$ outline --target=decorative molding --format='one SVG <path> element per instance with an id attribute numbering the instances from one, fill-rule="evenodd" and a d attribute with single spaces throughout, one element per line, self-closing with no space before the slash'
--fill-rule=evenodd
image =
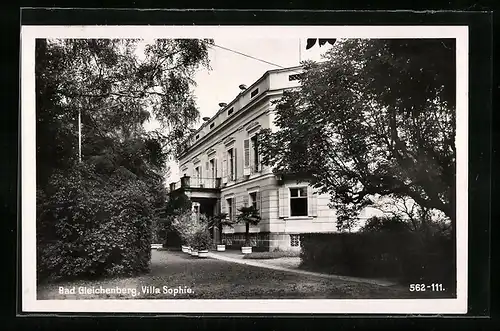
<path id="1" fill-rule="evenodd" d="M 235 142 L 235 138 L 233 137 L 228 137 L 228 138 L 224 140 L 224 145 L 229 145 Z"/>
<path id="2" fill-rule="evenodd" d="M 223 197 L 224 200 L 231 198 L 231 199 L 235 198 L 235 194 L 233 193 L 228 193 L 230 194 L 225 194 Z"/>
<path id="3" fill-rule="evenodd" d="M 216 151 L 216 150 L 212 148 L 209 148 L 206 152 L 207 155 L 209 156 L 217 152 Z"/>
<path id="4" fill-rule="evenodd" d="M 253 122 L 248 125 L 247 124 L 246 131 L 252 131 L 258 127 L 260 127 L 260 123 L 257 121 L 255 121 Z"/>
<path id="5" fill-rule="evenodd" d="M 258 192 L 260 191 L 260 186 L 254 186 L 252 187 L 251 187 L 247 189 L 247 193 Z"/>
<path id="6" fill-rule="evenodd" d="M 192 163 L 195 164 L 196 164 L 200 162 L 200 159 L 196 157 L 197 158 L 192 159 Z"/>

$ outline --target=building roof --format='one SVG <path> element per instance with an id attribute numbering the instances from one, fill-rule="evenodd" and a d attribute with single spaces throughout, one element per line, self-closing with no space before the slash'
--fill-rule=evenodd
<path id="1" fill-rule="evenodd" d="M 276 73 L 289 71 L 298 70 L 302 68 L 302 66 L 297 66 L 278 69 L 274 69 L 266 71 L 262 76 L 243 91 L 241 92 L 234 98 L 225 106 L 221 108 L 211 117 L 206 121 L 194 132 L 189 136 L 192 137 L 197 134 L 205 127 L 214 119 L 220 114 L 231 108 L 231 107 L 245 91 L 250 90 L 264 80 L 268 76 L 272 73 Z"/>

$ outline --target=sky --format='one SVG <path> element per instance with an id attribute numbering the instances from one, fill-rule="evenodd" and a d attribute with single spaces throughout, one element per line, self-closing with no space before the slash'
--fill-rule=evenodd
<path id="1" fill-rule="evenodd" d="M 283 67 L 299 66 L 300 60 L 308 60 L 321 61 L 321 54 L 325 53 L 331 46 L 327 44 L 320 47 L 317 43 L 313 48 L 305 51 L 306 39 L 286 38 L 278 39 L 249 38 L 245 39 L 214 39 L 214 43 L 219 46 L 263 60 L 272 64 L 262 62 L 212 45 L 208 51 L 211 70 L 200 68 L 194 78 L 197 85 L 194 89 L 195 99 L 200 112 L 200 126 L 204 117 L 212 117 L 218 111 L 220 102 L 230 103 L 240 92 L 239 85 L 244 84 L 249 86 L 263 75 L 266 71 Z M 167 183 L 179 181 L 179 170 L 176 162 L 169 162 L 170 174 L 166 181 Z M 152 128 L 156 126 L 154 122 L 149 124 L 146 128 Z"/>
<path id="2" fill-rule="evenodd" d="M 228 103 L 238 95 L 241 90 L 237 87 L 241 84 L 250 85 L 262 76 L 266 71 L 280 68 L 274 65 L 269 64 L 217 47 L 211 47 L 209 51 L 209 59 L 212 70 L 210 71 L 204 69 L 197 72 L 195 79 L 197 86 L 194 90 L 201 116 L 213 116 L 219 108 L 218 103 L 223 102 Z M 283 67 L 290 67 L 299 65 L 299 38 L 284 38 L 280 39 L 213 39 L 216 45 L 237 51 Z M 300 41 L 302 48 L 300 55 L 302 60 L 321 60 L 321 55 L 330 47 L 324 44 L 321 48 L 317 45 L 309 50 L 305 50 L 306 39 Z"/>

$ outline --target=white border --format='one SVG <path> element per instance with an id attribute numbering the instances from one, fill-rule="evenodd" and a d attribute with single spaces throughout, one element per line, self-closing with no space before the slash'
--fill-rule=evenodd
<path id="1" fill-rule="evenodd" d="M 179 313 L 270 313 L 275 314 L 304 313 L 427 314 L 463 314 L 467 312 L 468 186 L 468 26 L 254 26 L 22 26 L 21 33 L 21 128 L 22 214 L 22 312 L 110 312 Z M 457 186 L 457 299 L 444 299 L 320 300 L 111 300 L 36 300 L 36 213 L 36 184 L 35 97 L 34 54 L 36 38 L 139 38 L 143 39 L 166 38 L 230 38 L 235 36 L 249 38 L 308 38 L 312 36 L 319 38 L 456 38 L 457 62 L 457 98 L 456 102 L 457 120 L 456 136 Z"/>

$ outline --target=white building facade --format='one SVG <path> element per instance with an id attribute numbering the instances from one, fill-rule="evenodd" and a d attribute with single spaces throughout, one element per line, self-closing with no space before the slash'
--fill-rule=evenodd
<path id="1" fill-rule="evenodd" d="M 300 249 L 300 234 L 315 232 L 337 232 L 335 211 L 328 206 L 330 199 L 329 195 L 318 194 L 308 184 L 308 180 L 274 175 L 271 168 L 262 164 L 258 146 L 258 134 L 260 130 L 269 128 L 275 130 L 273 101 L 278 100 L 286 89 L 299 87 L 298 75 L 302 67 L 291 68 L 268 71 L 250 87 L 240 86 L 241 92 L 234 100 L 227 104 L 221 104 L 221 109 L 211 118 L 206 120 L 202 126 L 192 135 L 189 146 L 179 159 L 181 182 L 169 184 L 171 191 L 181 190 L 192 200 L 195 211 L 211 216 L 218 213 L 227 213 L 229 217 L 235 219 L 238 207 L 251 204 L 256 206 L 261 216 L 261 221 L 258 225 L 250 227 L 252 245 L 256 250 L 271 251 L 277 248 L 287 250 Z M 227 227 L 219 231 L 214 231 L 214 240 L 236 248 L 244 244 L 245 224 L 237 224 L 233 227 Z"/>

